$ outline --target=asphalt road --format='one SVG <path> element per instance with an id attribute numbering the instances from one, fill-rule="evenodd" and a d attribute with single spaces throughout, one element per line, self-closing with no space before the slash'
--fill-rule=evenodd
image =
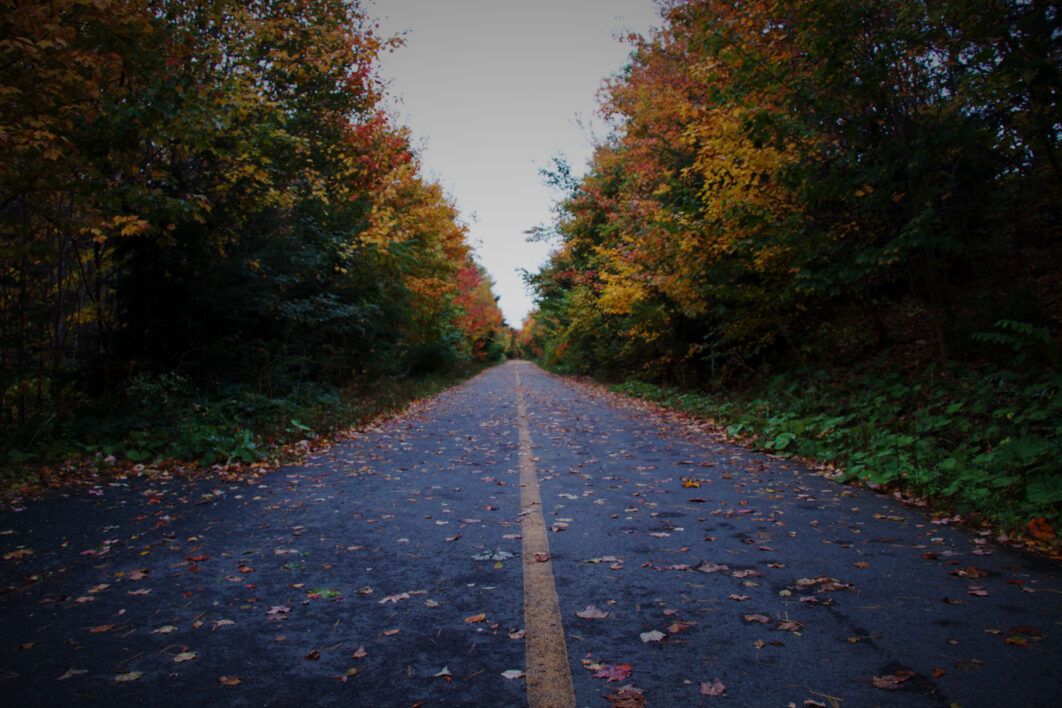
<path id="1" fill-rule="evenodd" d="M 727 445 L 705 430 L 642 404 L 514 362 L 493 369 L 306 462 L 244 485 L 132 477 L 0 510 L 0 695 L 11 706 L 135 705 L 554 706 L 1057 706 L 1062 685 L 1062 584 L 1058 564 L 1026 556 L 878 494 L 834 483 L 799 465 Z"/>

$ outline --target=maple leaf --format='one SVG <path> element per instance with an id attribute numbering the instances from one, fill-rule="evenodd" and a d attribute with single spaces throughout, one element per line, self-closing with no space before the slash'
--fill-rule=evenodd
<path id="1" fill-rule="evenodd" d="M 287 619 L 287 615 L 291 612 L 291 608 L 287 606 L 272 606 L 266 613 L 267 619 L 278 621 Z"/>
<path id="2" fill-rule="evenodd" d="M 591 677 L 598 678 L 605 678 L 609 682 L 626 680 L 629 676 L 631 671 L 631 665 L 624 663 L 619 664 L 606 664 L 595 672 Z"/>
<path id="3" fill-rule="evenodd" d="M 700 694 L 707 696 L 720 696 L 725 692 L 726 686 L 717 678 L 710 682 L 702 682 L 700 688 Z"/>
<path id="4" fill-rule="evenodd" d="M 594 605 L 588 605 L 585 610 L 577 611 L 576 616 L 587 619 L 599 619 L 608 617 L 608 613 L 601 610 Z"/>

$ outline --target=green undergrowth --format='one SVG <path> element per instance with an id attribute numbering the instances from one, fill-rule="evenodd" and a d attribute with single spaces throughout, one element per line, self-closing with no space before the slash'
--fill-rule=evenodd
<path id="1" fill-rule="evenodd" d="M 801 375 L 778 376 L 744 392 L 719 395 L 668 388 L 633 380 L 613 388 L 618 392 L 651 400 L 718 423 L 732 436 L 778 456 L 797 456 L 830 463 L 840 469 L 847 481 L 857 480 L 916 493 L 959 512 L 977 515 L 1007 530 L 1022 527 L 1032 518 L 1045 518 L 1057 528 L 1062 524 L 1062 432 L 1062 374 L 1055 372 L 1021 373 L 1010 370 L 931 366 L 917 379 L 865 368 L 841 372 L 817 371 Z"/>
<path id="2" fill-rule="evenodd" d="M 95 412 L 20 435 L 8 435 L 5 454 L 0 460 L 0 489 L 9 490 L 51 479 L 57 467 L 73 468 L 85 464 L 116 466 L 176 461 L 195 467 L 281 461 L 290 456 L 292 443 L 326 437 L 337 431 L 362 425 L 382 414 L 399 411 L 418 399 L 433 395 L 474 375 L 485 367 L 469 365 L 430 375 L 400 378 L 383 378 L 351 389 L 319 384 L 296 385 L 284 393 L 271 395 L 247 386 L 231 386 L 208 395 L 177 374 L 135 378 L 121 398 L 102 403 Z"/>

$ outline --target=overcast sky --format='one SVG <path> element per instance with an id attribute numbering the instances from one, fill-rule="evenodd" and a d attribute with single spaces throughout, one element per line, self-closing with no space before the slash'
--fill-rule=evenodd
<path id="1" fill-rule="evenodd" d="M 396 116 L 412 130 L 428 179 L 440 182 L 460 210 L 480 260 L 493 277 L 507 323 L 518 328 L 533 303 L 517 271 L 522 268 L 534 271 L 546 259 L 547 245 L 526 243 L 525 230 L 551 222 L 551 208 L 559 194 L 544 186 L 538 170 L 550 167 L 552 155 L 564 155 L 579 175 L 591 155 L 593 131 L 605 132 L 597 114 L 596 94 L 604 79 L 624 67 L 631 47 L 617 38 L 631 30 L 644 35 L 660 21 L 652 0 L 376 0 L 365 5 L 367 12 L 379 19 L 383 36 L 405 32 L 406 45 L 381 59 L 381 72 L 398 102 Z"/>

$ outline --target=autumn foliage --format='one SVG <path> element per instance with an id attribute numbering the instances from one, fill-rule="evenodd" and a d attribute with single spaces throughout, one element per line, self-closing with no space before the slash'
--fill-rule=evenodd
<path id="1" fill-rule="evenodd" d="M 269 395 L 308 382 L 343 386 L 357 380 L 416 374 L 485 355 L 502 319 L 468 247 L 465 227 L 441 188 L 424 180 L 406 132 L 382 108 L 383 86 L 375 72 L 376 57 L 395 43 L 381 38 L 357 4 L 344 0 L 205 1 L 167 0 L 1 0 L 0 27 L 0 425 L 28 430 L 124 391 L 132 380 L 173 375 L 208 390 L 246 383 Z"/>
<path id="2" fill-rule="evenodd" d="M 1058 268 L 1062 227 L 1062 16 L 1051 2 L 878 0 L 854 3 L 829 0 L 666 0 L 661 5 L 662 25 L 649 38 L 633 37 L 630 64 L 604 84 L 599 102 L 612 127 L 579 180 L 562 161 L 545 177 L 564 191 L 551 232 L 556 246 L 546 265 L 528 277 L 539 306 L 518 337 L 523 352 L 561 370 L 723 394 L 708 404 L 665 389 L 648 394 L 725 420 L 760 447 L 843 463 L 851 477 L 911 487 L 1019 521 L 1030 516 L 1062 516 L 1062 482 L 1057 474 L 1062 420 L 1059 336 L 1062 332 L 1062 274 Z"/>
<path id="3" fill-rule="evenodd" d="M 780 359 L 808 364 L 904 342 L 924 341 L 923 356 L 945 362 L 968 355 L 971 335 L 1006 319 L 1042 325 L 1058 314 L 1057 244 L 1062 216 L 1062 171 L 1059 166 L 1060 16 L 1047 2 L 878 2 L 714 1 L 662 3 L 663 26 L 649 38 L 636 38 L 628 69 L 605 84 L 600 103 L 615 130 L 599 145 L 584 177 L 569 184 L 555 229 L 559 243 L 549 263 L 530 279 L 540 297 L 539 323 L 547 359 L 575 370 L 618 376 L 635 373 L 676 381 L 726 380 Z"/>

